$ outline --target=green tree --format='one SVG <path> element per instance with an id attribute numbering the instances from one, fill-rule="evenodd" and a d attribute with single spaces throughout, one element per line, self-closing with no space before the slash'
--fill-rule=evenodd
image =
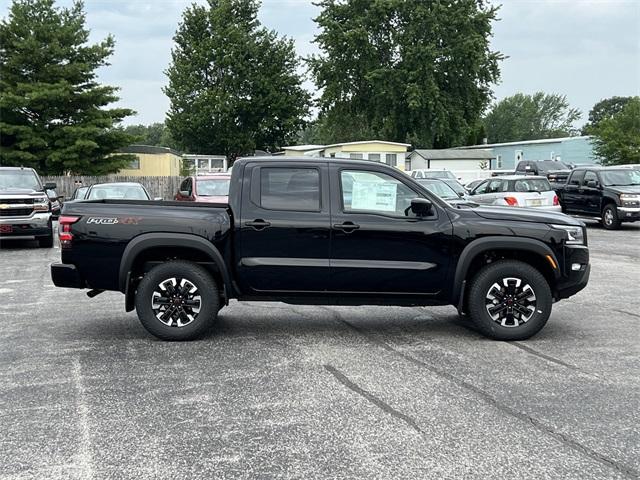
<path id="1" fill-rule="evenodd" d="M 257 18 L 260 3 L 256 0 L 208 0 L 208 6 L 193 5 L 185 10 L 182 21 L 174 38 L 175 44 L 172 54 L 172 62 L 167 72 L 169 84 L 165 91 L 171 102 L 167 125 L 176 142 L 185 150 L 192 153 L 225 154 L 231 159 L 258 149 L 274 151 L 295 140 L 304 123 L 309 107 L 309 94 L 301 87 L 302 77 L 297 73 L 298 61 L 292 40 L 279 38 L 276 33 L 261 26 Z"/>
<path id="2" fill-rule="evenodd" d="M 96 80 L 96 69 L 108 65 L 107 58 L 113 53 L 114 41 L 111 36 L 96 44 L 88 44 L 89 32 L 85 27 L 85 16 L 82 2 L 75 2 L 71 8 L 56 8 L 53 0 L 14 0 L 7 17 L 0 22 L 0 164 L 5 165 L 20 165 L 34 167 L 42 174 L 62 174 L 68 172 L 79 174 L 102 174 L 114 172 L 127 165 L 132 156 L 113 153 L 132 142 L 132 137 L 117 127 L 123 118 L 133 114 L 132 110 L 124 108 L 104 108 L 118 99 L 117 88 L 99 84 Z"/>
<path id="3" fill-rule="evenodd" d="M 155 146 L 160 146 L 172 148 L 176 148 L 176 143 L 165 124 L 161 122 L 157 122 L 149 125 L 137 124 L 124 127 L 124 131 L 128 134 L 134 137 L 134 142 L 141 144 Z"/>
<path id="4" fill-rule="evenodd" d="M 603 165 L 636 164 L 640 164 L 640 97 L 632 97 L 620 111 L 609 118 L 605 118 L 597 123 L 590 132 L 594 135 L 594 152 Z"/>
<path id="5" fill-rule="evenodd" d="M 319 121 L 324 143 L 378 138 L 391 141 L 406 142 L 423 148 L 442 147 L 464 144 L 491 99 L 490 85 L 499 79 L 498 63 L 504 57 L 490 48 L 492 25 L 498 9 L 483 0 L 320 0 L 322 10 L 316 20 L 321 32 L 314 38 L 322 53 L 307 60 L 318 88 L 322 90 L 319 100 Z"/>
<path id="6" fill-rule="evenodd" d="M 582 135 L 587 135 L 591 134 L 594 128 L 603 120 L 612 118 L 615 115 L 620 112 L 633 97 L 623 97 L 615 96 L 610 98 L 604 99 L 594 105 L 589 113 L 587 125 L 586 123 L 582 130 Z"/>
<path id="7" fill-rule="evenodd" d="M 493 143 L 563 137 L 573 135 L 577 133 L 572 124 L 582 116 L 578 109 L 571 108 L 565 96 L 557 94 L 547 94 L 540 92 L 531 95 L 520 93 L 505 98 L 496 104 L 485 117 L 484 122 L 488 135 L 489 143 Z"/>

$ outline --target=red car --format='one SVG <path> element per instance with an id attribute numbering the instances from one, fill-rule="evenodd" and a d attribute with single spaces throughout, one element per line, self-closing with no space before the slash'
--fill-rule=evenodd
<path id="1" fill-rule="evenodd" d="M 228 199 L 229 187 L 231 174 L 217 174 L 215 175 L 192 176 L 186 178 L 181 184 L 177 193 L 174 198 L 178 201 L 189 201 L 213 203 L 227 203 Z"/>

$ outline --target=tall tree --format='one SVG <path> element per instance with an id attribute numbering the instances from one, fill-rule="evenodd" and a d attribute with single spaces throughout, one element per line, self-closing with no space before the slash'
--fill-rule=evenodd
<path id="1" fill-rule="evenodd" d="M 640 164 L 640 97 L 632 97 L 621 110 L 610 117 L 601 120 L 590 130 L 594 137 L 594 152 L 603 165 L 636 164 Z"/>
<path id="2" fill-rule="evenodd" d="M 579 109 L 571 108 L 565 96 L 557 94 L 546 94 L 542 92 L 538 92 L 533 95 L 528 95 L 521 93 L 505 98 L 493 106 L 484 120 L 489 142 L 493 143 L 561 137 L 578 134 L 573 125 L 581 116 Z"/>
<path id="3" fill-rule="evenodd" d="M 301 87 L 302 79 L 298 71 L 298 60 L 292 40 L 278 37 L 276 33 L 261 26 L 257 18 L 260 3 L 256 0 L 208 0 L 208 6 L 193 5 L 185 10 L 182 21 L 174 38 L 175 44 L 172 54 L 172 62 L 167 72 L 169 84 L 165 91 L 171 102 L 166 123 L 173 137 L 182 148 L 193 153 L 224 154 L 231 158 L 259 149 L 273 151 L 294 140 L 302 127 L 309 108 L 309 94 Z"/>
<path id="4" fill-rule="evenodd" d="M 588 119 L 588 123 L 584 125 L 582 132 L 585 136 L 591 134 L 594 128 L 603 120 L 612 118 L 615 115 L 620 112 L 633 97 L 624 97 L 614 96 L 600 101 L 593 106 L 589 113 Z"/>
<path id="5" fill-rule="evenodd" d="M 496 18 L 497 8 L 484 0 L 320 0 L 322 10 L 316 20 L 321 32 L 314 38 L 322 53 L 308 59 L 309 67 L 322 94 L 319 99 L 319 120 L 325 142 L 349 141 L 372 138 L 411 143 L 419 147 L 447 147 L 465 142 L 491 98 L 490 85 L 499 79 L 498 63 L 504 57 L 490 48 L 492 23 Z"/>
<path id="6" fill-rule="evenodd" d="M 111 36 L 96 44 L 88 44 L 89 32 L 86 28 L 82 2 L 77 1 L 69 8 L 56 8 L 53 0 L 13 0 L 8 17 L 0 21 L 0 164 L 5 165 L 20 165 L 33 167 L 43 174 L 61 174 L 68 172 L 83 174 L 101 174 L 114 172 L 127 165 L 132 157 L 113 153 L 131 142 L 132 137 L 116 127 L 123 118 L 134 113 L 130 108 L 104 108 L 118 99 L 117 88 L 99 84 L 96 80 L 96 68 L 108 65 L 107 58 L 113 53 L 114 41 Z"/>

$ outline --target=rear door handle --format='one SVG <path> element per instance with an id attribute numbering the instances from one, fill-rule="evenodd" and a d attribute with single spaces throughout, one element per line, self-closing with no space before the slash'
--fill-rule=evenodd
<path id="1" fill-rule="evenodd" d="M 337 229 L 341 230 L 346 233 L 350 233 L 360 228 L 360 225 L 355 224 L 352 222 L 345 222 L 341 224 L 335 224 L 332 226 L 336 229 Z"/>
<path id="2" fill-rule="evenodd" d="M 253 221 L 249 221 L 245 222 L 245 226 L 250 227 L 257 231 L 260 231 L 270 226 L 271 224 L 270 222 L 262 220 L 263 219 L 257 219 Z"/>

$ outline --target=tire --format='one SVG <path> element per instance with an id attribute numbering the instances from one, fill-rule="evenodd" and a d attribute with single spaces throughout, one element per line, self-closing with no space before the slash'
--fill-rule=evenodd
<path id="1" fill-rule="evenodd" d="M 620 228 L 621 223 L 618 217 L 616 205 L 611 203 L 604 206 L 602 213 L 602 218 L 601 222 L 604 228 L 610 230 L 615 230 Z"/>
<path id="2" fill-rule="evenodd" d="M 53 229 L 51 229 L 49 233 L 45 236 L 37 238 L 39 248 L 52 248 L 54 243 Z"/>
<path id="3" fill-rule="evenodd" d="M 199 265 L 185 261 L 171 261 L 155 267 L 144 276 L 137 288 L 135 302 L 136 311 L 143 326 L 148 332 L 160 339 L 170 341 L 183 341 L 196 339 L 204 334 L 212 324 L 220 307 L 218 288 L 215 281 L 206 269 Z"/>
<path id="4" fill-rule="evenodd" d="M 548 282 L 540 272 L 529 264 L 513 260 L 500 260 L 486 266 L 472 279 L 469 292 L 469 313 L 472 321 L 482 334 L 492 339 L 510 341 L 528 339 L 540 331 L 545 325 L 551 313 L 553 300 Z M 489 309 L 497 311 L 493 315 L 489 313 Z M 504 299 L 501 303 L 500 295 Z M 519 295 L 521 300 L 516 300 Z"/>

